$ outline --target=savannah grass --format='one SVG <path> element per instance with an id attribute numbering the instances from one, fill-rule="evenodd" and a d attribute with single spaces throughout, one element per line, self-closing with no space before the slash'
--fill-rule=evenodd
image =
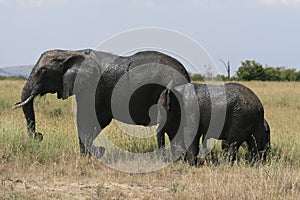
<path id="1" fill-rule="evenodd" d="M 191 167 L 187 164 L 180 162 L 151 173 L 132 174 L 118 171 L 111 169 L 92 158 L 81 158 L 79 154 L 78 138 L 72 110 L 72 99 L 64 100 L 57 100 L 55 94 L 35 99 L 36 123 L 37 131 L 44 133 L 44 140 L 40 142 L 35 141 L 28 137 L 26 130 L 26 123 L 21 109 L 12 111 L 12 105 L 20 100 L 20 93 L 25 82 L 21 80 L 2 80 L 0 84 L 1 95 L 0 100 L 0 199 L 299 199 L 300 191 L 300 82 L 243 82 L 246 86 L 250 87 L 261 99 L 265 109 L 265 117 L 271 126 L 271 152 L 270 161 L 265 165 L 250 166 L 243 158 L 245 153 L 242 148 L 239 153 L 240 162 L 231 167 L 228 163 L 222 161 L 223 158 L 219 142 L 212 152 L 212 160 L 217 159 L 219 164 L 209 162 L 200 167 Z M 104 129 L 104 134 L 118 146 L 131 152 L 150 152 L 158 148 L 153 128 L 134 128 L 134 131 L 139 131 L 153 136 L 146 139 L 140 139 L 124 133 L 118 128 L 119 122 L 113 121 L 110 126 Z"/>

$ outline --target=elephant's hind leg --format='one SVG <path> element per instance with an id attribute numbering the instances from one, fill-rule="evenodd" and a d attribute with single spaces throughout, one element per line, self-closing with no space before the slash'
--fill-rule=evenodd
<path id="1" fill-rule="evenodd" d="M 157 139 L 158 145 L 159 155 L 161 159 L 165 162 L 169 161 L 168 160 L 166 152 L 165 139 L 165 131 L 164 129 L 160 129 L 160 127 L 157 127 L 156 134 L 157 132 Z"/>
<path id="2" fill-rule="evenodd" d="M 251 134 L 251 135 L 246 141 L 246 142 L 248 146 L 248 153 L 246 157 L 246 158 L 251 164 L 255 162 L 258 158 L 258 150 L 256 141 L 255 137 Z"/>
<path id="3" fill-rule="evenodd" d="M 225 142 L 222 146 L 222 148 L 224 148 L 226 152 L 228 161 L 232 163 L 231 164 L 232 166 L 237 159 L 238 157 L 238 151 L 243 142 L 246 140 L 245 136 L 246 136 L 245 132 L 238 132 L 234 131 L 236 132 L 230 132 L 230 136 L 228 140 L 227 139 L 228 147 Z"/>
<path id="4" fill-rule="evenodd" d="M 262 160 L 260 161 L 265 162 L 267 159 L 267 155 L 269 151 L 270 145 L 270 137 L 269 132 L 265 131 L 265 129 L 262 124 L 256 128 L 251 136 L 247 141 L 250 153 L 250 158 L 252 162 Z"/>
<path id="5" fill-rule="evenodd" d="M 243 121 L 234 121 L 231 126 L 226 135 L 226 140 L 229 146 L 227 156 L 228 154 L 229 162 L 230 160 L 232 165 L 237 159 L 237 156 L 239 148 L 242 144 L 244 142 L 249 138 L 252 129 L 252 125 L 246 124 L 249 122 Z M 224 147 L 226 146 L 224 142 Z"/>

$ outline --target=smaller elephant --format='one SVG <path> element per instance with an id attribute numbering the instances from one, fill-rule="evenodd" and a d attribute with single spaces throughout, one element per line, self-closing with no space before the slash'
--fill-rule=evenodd
<path id="1" fill-rule="evenodd" d="M 199 152 L 199 143 L 201 135 L 202 137 L 202 145 L 205 152 L 206 149 L 207 139 L 212 138 L 222 140 L 222 146 L 224 149 L 227 145 L 228 154 L 232 163 L 236 160 L 238 150 L 242 143 L 247 142 L 252 158 L 265 159 L 265 152 L 270 148 L 270 129 L 268 124 L 264 117 L 264 111 L 262 103 L 252 90 L 238 83 L 229 83 L 222 85 L 210 85 L 194 83 L 190 83 L 175 87 L 175 89 L 170 81 L 167 87 L 161 94 L 158 101 L 159 108 L 158 111 L 158 119 L 157 136 L 158 146 L 165 157 L 165 144 L 164 133 L 166 132 L 171 142 L 171 151 L 173 143 L 173 138 L 183 138 L 184 147 L 180 142 L 176 141 L 175 144 L 180 144 L 186 151 L 186 158 L 191 165 L 196 165 Z"/>

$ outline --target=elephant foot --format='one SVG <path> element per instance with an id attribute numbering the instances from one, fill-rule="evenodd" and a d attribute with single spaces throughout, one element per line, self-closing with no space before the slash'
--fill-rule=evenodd
<path id="1" fill-rule="evenodd" d="M 29 133 L 29 137 L 30 137 L 38 141 L 42 141 L 43 139 L 43 134 L 39 132 L 35 132 L 33 133 Z"/>
<path id="2" fill-rule="evenodd" d="M 93 146 L 89 149 L 91 150 L 89 150 L 82 145 L 80 145 L 80 156 L 83 157 L 92 157 L 92 156 L 96 158 L 96 159 L 100 159 L 103 156 L 105 152 L 105 148 L 100 146 L 101 147 Z"/>
<path id="3" fill-rule="evenodd" d="M 184 161 L 186 157 L 186 153 L 185 149 L 178 145 L 174 145 L 172 150 L 172 146 L 171 148 L 171 158 L 172 162 L 177 163 L 178 163 L 178 162 L 183 160 Z"/>
<path id="4" fill-rule="evenodd" d="M 205 164 L 206 160 L 206 158 L 198 158 L 197 161 L 197 166 L 203 166 Z"/>
<path id="5" fill-rule="evenodd" d="M 205 148 L 201 149 L 197 157 L 197 166 L 203 166 L 205 164 L 209 166 L 214 165 L 218 165 L 219 163 L 218 156 L 214 152 L 209 150 Z"/>
<path id="6" fill-rule="evenodd" d="M 197 166 L 197 157 L 196 157 L 192 154 L 190 152 L 186 152 L 184 155 L 184 160 L 183 158 L 184 162 L 186 162 L 191 166 Z"/>
<path id="7" fill-rule="evenodd" d="M 161 161 L 166 163 L 170 161 L 170 157 L 169 159 L 168 156 L 167 157 L 165 149 L 160 149 L 158 152 L 158 157 Z"/>
<path id="8" fill-rule="evenodd" d="M 36 132 L 34 135 L 34 139 L 40 141 L 44 140 L 43 139 L 43 134 L 39 132 Z"/>
<path id="9" fill-rule="evenodd" d="M 230 164 L 232 167 L 237 159 L 237 153 L 235 152 L 228 152 L 226 157 L 228 157 L 226 159 Z"/>
<path id="10" fill-rule="evenodd" d="M 88 157 L 92 156 L 87 149 L 82 150 L 81 148 L 80 150 L 80 156 L 83 157 Z"/>
<path id="11" fill-rule="evenodd" d="M 207 158 L 209 156 L 210 152 L 207 148 L 202 148 L 200 152 L 199 153 L 198 158 L 203 159 Z"/>
<path id="12" fill-rule="evenodd" d="M 103 156 L 105 152 L 105 148 L 101 146 L 100 147 L 92 146 L 91 151 L 92 156 L 93 156 L 97 159 L 99 159 Z"/>
<path id="13" fill-rule="evenodd" d="M 195 158 L 191 160 L 189 160 L 189 165 L 195 167 L 197 167 L 199 163 L 198 163 L 196 158 Z"/>

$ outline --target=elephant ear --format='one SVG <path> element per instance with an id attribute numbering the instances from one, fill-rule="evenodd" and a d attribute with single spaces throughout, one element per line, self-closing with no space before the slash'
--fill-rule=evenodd
<path id="1" fill-rule="evenodd" d="M 73 66 L 77 64 L 81 64 L 84 60 L 86 58 L 82 55 L 73 55 L 75 56 L 68 57 L 63 63 L 63 73 L 65 74 L 67 71 L 68 70 L 73 67 Z"/>
<path id="2" fill-rule="evenodd" d="M 63 81 L 62 86 L 63 84 L 62 92 L 61 96 L 59 98 L 65 99 L 74 94 L 73 89 L 74 87 L 74 83 L 76 79 L 76 77 L 80 69 L 80 66 L 85 59 L 86 58 L 82 55 L 73 55 L 66 59 L 63 63 Z"/>
<path id="3" fill-rule="evenodd" d="M 184 137 L 185 135 L 184 140 L 186 147 L 189 147 L 192 143 L 197 134 L 198 126 L 200 118 L 200 112 L 198 98 L 193 84 L 189 83 L 175 87 L 175 90 L 179 92 L 182 96 L 181 112 L 182 110 L 184 115 L 183 117 L 184 121 L 184 127 L 183 131 Z"/>
<path id="4" fill-rule="evenodd" d="M 189 106 L 194 106 L 198 105 L 197 101 L 198 103 L 197 97 L 195 91 L 194 85 L 190 83 L 189 83 L 175 87 L 175 91 L 179 92 L 182 95 L 183 99 L 183 103 L 185 108 L 187 108 Z M 193 105 L 190 104 L 193 103 Z"/>
<path id="5" fill-rule="evenodd" d="M 185 95 L 189 93 L 193 87 L 194 86 L 190 83 L 188 83 L 186 84 L 180 85 L 175 87 L 175 90 L 182 94 L 183 95 Z"/>

